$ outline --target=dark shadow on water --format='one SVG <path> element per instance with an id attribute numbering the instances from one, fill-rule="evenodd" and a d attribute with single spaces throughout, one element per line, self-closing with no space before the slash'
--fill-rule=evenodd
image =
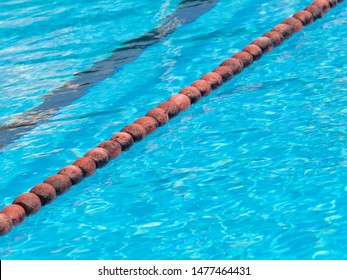
<path id="1" fill-rule="evenodd" d="M 124 42 L 122 47 L 114 50 L 110 56 L 100 61 L 96 62 L 89 68 L 81 72 L 74 74 L 74 78 L 50 93 L 44 96 L 43 101 L 40 105 L 28 111 L 16 116 L 14 121 L 6 125 L 0 126 L 0 149 L 6 146 L 16 140 L 39 124 L 50 119 L 61 108 L 67 106 L 76 100 L 84 96 L 91 87 L 113 75 L 118 71 L 120 67 L 133 61 L 148 47 L 154 44 L 162 41 L 178 27 L 190 24 L 200 16 L 212 9 L 219 0 L 186 0 L 180 2 L 176 10 L 168 16 L 166 21 L 162 24 L 138 38 Z"/>

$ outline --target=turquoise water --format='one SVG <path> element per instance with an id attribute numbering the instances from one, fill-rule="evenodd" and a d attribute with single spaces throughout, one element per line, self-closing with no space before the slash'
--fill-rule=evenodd
<path id="1" fill-rule="evenodd" d="M 347 115 L 347 39 L 347 7 L 345 1 L 320 20 L 306 28 L 199 103 L 195 105 L 80 184 L 0 239 L 0 259 L 347 259 L 347 132 L 346 127 Z M 179 28 L 163 41 L 149 47 L 133 62 L 122 67 L 112 76 L 89 89 L 86 95 L 60 110 L 53 118 L 35 127 L 13 143 L 3 148 L 0 157 L 1 172 L 0 176 L 1 208 L 19 195 L 73 161 L 126 125 L 218 65 L 222 61 L 287 17 L 308 5 L 311 1 L 245 1 L 221 1 L 191 24 Z M 43 97 L 95 62 L 106 57 L 123 42 L 140 36 L 166 20 L 166 16 L 174 11 L 180 1 L 121 1 L 57 1 L 53 3 L 38 1 L 2 1 L 0 7 L 0 68 L 1 72 L 0 125 L 5 124 L 18 114 L 39 105 Z"/>

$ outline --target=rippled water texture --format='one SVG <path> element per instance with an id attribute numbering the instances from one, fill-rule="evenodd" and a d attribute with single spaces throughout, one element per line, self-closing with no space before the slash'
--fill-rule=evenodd
<path id="1" fill-rule="evenodd" d="M 80 184 L 0 239 L 0 259 L 347 259 L 347 126 L 347 4 L 343 2 L 322 19 L 309 26 L 189 110 L 176 118 L 91 177 Z M 261 0 L 221 1 L 191 23 L 176 29 L 163 40 L 148 47 L 132 62 L 121 66 L 114 74 L 90 87 L 85 95 L 59 110 L 48 120 L 30 128 L 23 136 L 3 148 L 0 155 L 0 174 L 1 208 L 19 195 L 73 161 L 126 125 L 218 65 L 222 61 L 277 24 L 312 2 L 293 0 Z M 44 97 L 95 63 L 110 56 L 124 42 L 137 38 L 165 22 L 168 15 L 174 12 L 180 1 L 108 1 L 4 1 L 0 4 L 0 86 L 0 125 L 6 124 L 22 113 L 40 105 Z"/>

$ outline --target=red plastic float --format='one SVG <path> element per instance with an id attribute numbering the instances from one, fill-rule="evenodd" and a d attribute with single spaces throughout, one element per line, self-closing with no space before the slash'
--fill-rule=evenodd
<path id="1" fill-rule="evenodd" d="M 61 195 L 65 193 L 71 189 L 72 183 L 69 177 L 66 176 L 61 174 L 57 174 L 47 178 L 44 182 L 45 183 L 50 184 L 55 189 L 56 193 L 57 196 Z"/>
<path id="2" fill-rule="evenodd" d="M 107 141 L 105 141 L 98 145 L 98 147 L 105 149 L 108 152 L 110 160 L 114 159 L 120 155 L 122 151 L 122 147 L 118 142 L 109 140 Z"/>
<path id="3" fill-rule="evenodd" d="M 262 55 L 262 51 L 260 47 L 256 45 L 251 44 L 247 46 L 242 50 L 245 52 L 246 52 L 250 53 L 253 57 L 254 61 L 256 61 L 260 59 Z"/>
<path id="4" fill-rule="evenodd" d="M 86 153 L 85 157 L 89 157 L 93 159 L 95 161 L 96 165 L 97 168 L 101 168 L 105 166 L 109 163 L 110 158 L 107 150 L 103 148 L 98 147 L 92 149 Z"/>
<path id="5" fill-rule="evenodd" d="M 193 104 L 197 102 L 202 98 L 201 93 L 199 89 L 195 87 L 191 86 L 186 86 L 188 87 L 183 88 L 179 93 L 183 94 L 190 98 L 191 104 Z M 229 73 L 224 72 L 224 76 L 221 74 L 223 74 L 223 70 L 222 68 L 221 72 L 215 71 L 216 69 L 213 71 L 221 75 L 223 79 L 223 81 L 226 81 L 229 75 L 227 74 Z M 232 75 L 231 71 L 228 67 L 227 69 L 228 69 L 230 73 L 230 77 L 229 80 L 231 79 Z M 155 110 L 154 108 L 153 110 Z"/>
<path id="6" fill-rule="evenodd" d="M 92 158 L 88 157 L 83 157 L 78 159 L 72 164 L 78 167 L 82 170 L 84 177 L 88 177 L 94 174 L 96 170 L 96 164 L 94 160 Z"/>
<path id="7" fill-rule="evenodd" d="M 288 18 L 281 22 L 284 24 L 286 24 L 292 27 L 293 34 L 294 33 L 300 32 L 303 28 L 304 25 L 303 25 L 302 21 L 296 18 L 292 17 L 290 18 Z"/>
<path id="8" fill-rule="evenodd" d="M 225 60 L 220 64 L 220 66 L 224 66 L 228 67 L 232 70 L 233 74 L 233 75 L 237 75 L 237 74 L 241 73 L 244 67 L 244 66 L 241 60 L 236 58 L 229 58 Z"/>
<path id="9" fill-rule="evenodd" d="M 312 5 L 317 5 L 315 6 L 321 7 L 324 13 L 325 14 L 330 11 L 330 3 L 328 1 L 324 0 L 317 0 L 313 2 Z"/>
<path id="10" fill-rule="evenodd" d="M 139 118 L 133 123 L 139 124 L 145 128 L 147 134 L 150 134 L 156 131 L 158 126 L 158 122 L 152 117 L 148 116 L 144 116 L 144 117 Z"/>
<path id="11" fill-rule="evenodd" d="M 72 185 L 75 185 L 79 183 L 83 180 L 84 176 L 83 171 L 78 167 L 74 165 L 68 165 L 61 169 L 58 173 L 59 174 L 67 176 L 71 181 Z"/>
<path id="12" fill-rule="evenodd" d="M 276 47 L 280 45 L 281 45 L 284 40 L 284 38 L 282 34 L 276 31 L 270 31 L 263 34 L 262 37 L 266 37 L 270 39 L 272 43 L 273 46 Z"/>
<path id="13" fill-rule="evenodd" d="M 40 199 L 42 207 L 48 204 L 49 204 L 55 200 L 57 195 L 55 188 L 50 184 L 46 183 L 42 183 L 34 186 L 30 191 L 30 193 L 36 194 Z"/>
<path id="14" fill-rule="evenodd" d="M 283 23 L 276 25 L 272 30 L 272 31 L 276 31 L 280 33 L 281 33 L 285 40 L 290 38 L 295 31 L 295 29 L 290 25 Z"/>
<path id="15" fill-rule="evenodd" d="M 314 22 L 315 19 L 311 12 L 310 12 L 306 10 L 303 10 L 298 12 L 293 15 L 293 18 L 295 18 L 301 21 L 304 26 L 308 25 Z"/>
<path id="16" fill-rule="evenodd" d="M 166 101 L 158 105 L 157 108 L 159 108 L 163 110 L 166 114 L 168 114 L 169 119 L 173 118 L 179 114 L 179 106 L 175 103 L 170 101 Z"/>
<path id="17" fill-rule="evenodd" d="M 250 44 L 256 45 L 261 48 L 262 52 L 263 53 L 265 54 L 270 52 L 273 48 L 272 40 L 270 38 L 266 37 L 259 37 Z"/>
<path id="18" fill-rule="evenodd" d="M 158 123 L 158 125 L 159 127 L 164 125 L 169 121 L 169 117 L 168 115 L 163 109 L 159 108 L 155 108 L 151 110 L 146 114 L 146 116 L 153 117 Z"/>
<path id="19" fill-rule="evenodd" d="M 223 81 L 223 78 L 218 73 L 214 72 L 209 72 L 201 77 L 201 80 L 203 80 L 207 81 L 210 85 L 212 89 L 213 90 L 218 88 L 222 85 Z"/>
<path id="20" fill-rule="evenodd" d="M 171 102 L 175 103 L 178 107 L 180 112 L 184 111 L 190 108 L 191 102 L 189 97 L 183 94 L 179 94 L 181 93 L 171 96 L 168 100 L 170 102 Z M 218 75 L 215 73 L 214 73 L 214 74 Z"/>
<path id="21" fill-rule="evenodd" d="M 2 213 L 0 213 L 0 236 L 4 235 L 8 233 L 12 230 L 13 224 L 11 218 L 6 215 Z"/>
<path id="22" fill-rule="evenodd" d="M 254 59 L 252 55 L 249 52 L 243 51 L 239 52 L 235 53 L 232 58 L 235 58 L 241 61 L 243 66 L 243 67 L 247 67 L 251 65 L 254 61 Z"/>
<path id="23" fill-rule="evenodd" d="M 1 213 L 9 217 L 12 221 L 13 226 L 16 226 L 22 223 L 26 218 L 26 214 L 25 209 L 21 206 L 17 204 L 13 204 L 5 207 L 0 213 Z M 1 234 L 1 229 L 0 230 L 0 236 Z M 1 228 L 1 225 L 0 227 Z"/>
<path id="24" fill-rule="evenodd" d="M 316 20 L 323 17 L 324 16 L 324 12 L 322 7 L 320 6 L 314 5 L 310 5 L 306 7 L 305 10 L 310 11 L 313 16 L 315 20 Z"/>
<path id="25" fill-rule="evenodd" d="M 119 143 L 122 148 L 122 151 L 126 151 L 130 149 L 133 145 L 134 144 L 134 140 L 132 136 L 128 133 L 124 132 L 120 132 L 115 134 L 111 137 L 111 140 L 116 142 Z"/>
<path id="26" fill-rule="evenodd" d="M 212 89 L 210 85 L 207 81 L 203 80 L 198 80 L 192 83 L 194 84 L 190 85 L 198 89 L 199 90 L 202 97 L 208 96 L 211 93 Z"/>
<path id="27" fill-rule="evenodd" d="M 12 204 L 17 204 L 21 206 L 25 210 L 26 214 L 26 216 L 30 216 L 38 212 L 41 208 L 41 201 L 39 197 L 35 194 L 31 193 L 26 193 L 19 195 L 13 202 Z"/>

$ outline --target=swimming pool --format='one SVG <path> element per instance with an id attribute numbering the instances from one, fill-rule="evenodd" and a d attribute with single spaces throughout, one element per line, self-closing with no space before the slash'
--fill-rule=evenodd
<path id="1" fill-rule="evenodd" d="M 345 113 L 346 97 L 346 6 L 344 2 L 319 21 L 309 26 L 209 96 L 176 118 L 91 177 L 73 188 L 6 236 L 0 237 L 1 259 L 315 259 L 346 259 L 346 147 Z M 15 197 L 85 154 L 88 149 L 107 139 L 114 133 L 208 71 L 293 13 L 305 7 L 311 1 L 234 1 L 230 3 L 219 1 L 193 22 L 178 28 L 163 40 L 150 46 L 135 60 L 117 69 L 115 74 L 95 84 L 80 98 L 2 149 L 0 186 L 3 195 L 2 206 L 11 203 Z M 107 58 L 122 42 L 136 38 L 163 23 L 167 15 L 174 12 L 180 1 L 145 4 L 137 0 L 130 4 L 123 1 L 93 1 L 68 4 L 58 0 L 53 6 L 42 1 L 20 2 L 6 1 L 1 11 L 3 47 L 0 56 L 4 92 L 1 113 L 1 123 L 11 120 L 19 113 L 39 105 L 42 97 L 73 78 L 72 74 L 88 68 L 94 62 Z"/>

